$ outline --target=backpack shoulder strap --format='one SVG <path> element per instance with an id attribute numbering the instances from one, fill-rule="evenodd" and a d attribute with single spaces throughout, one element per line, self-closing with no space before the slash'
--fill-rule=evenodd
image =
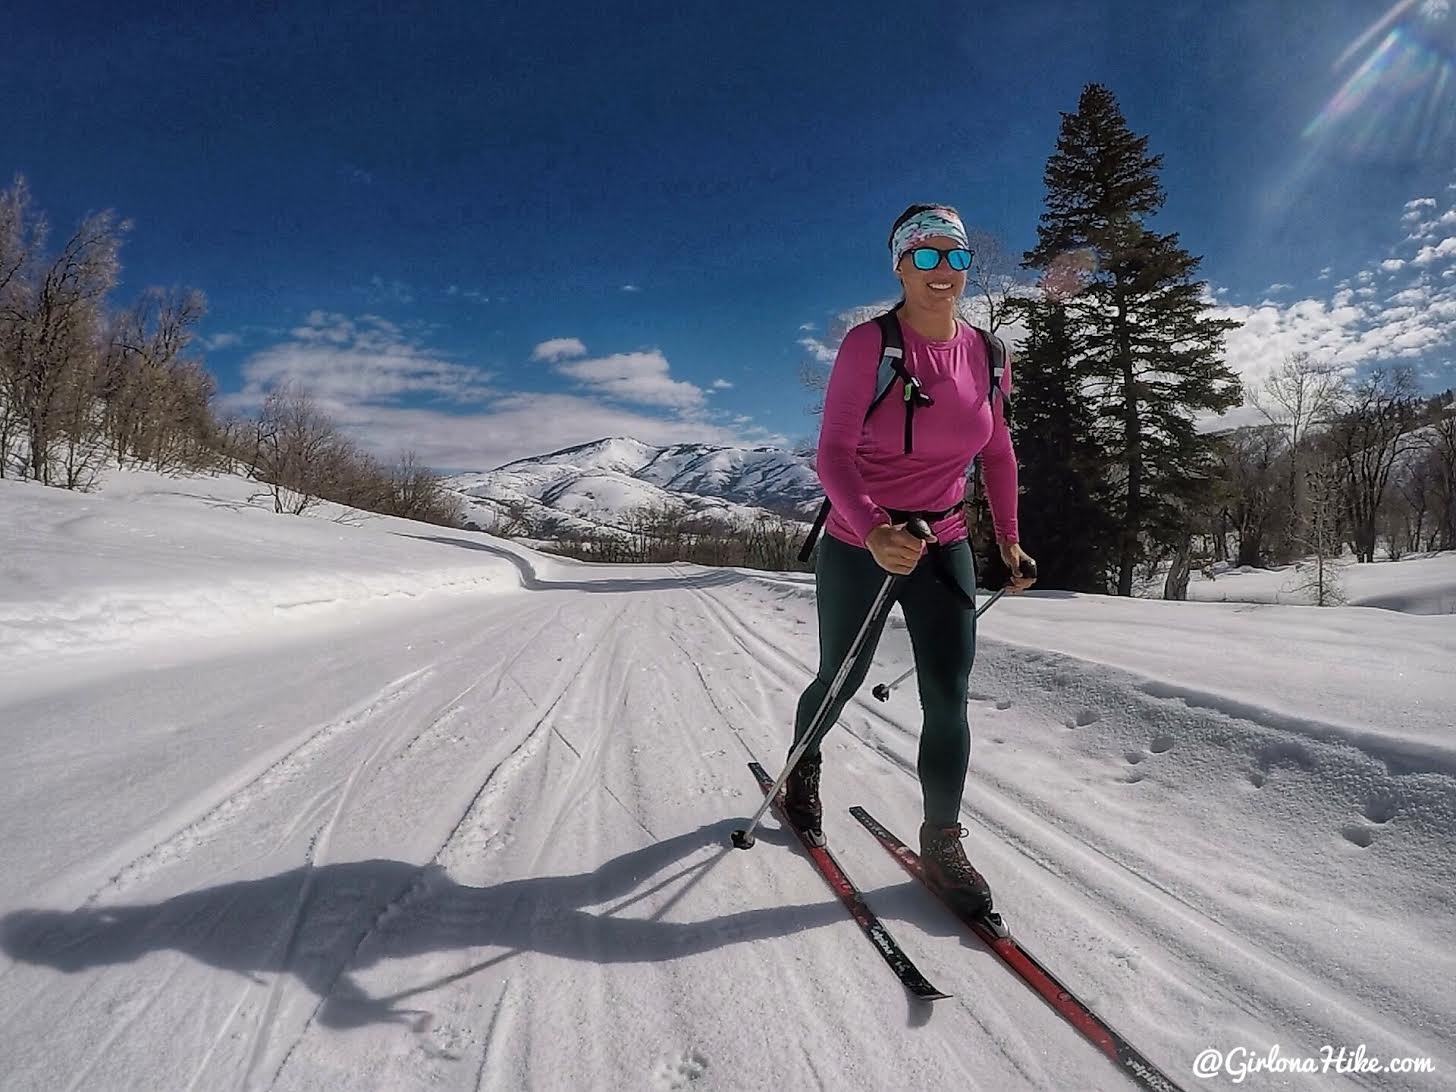
<path id="1" fill-rule="evenodd" d="M 987 399 L 994 405 L 996 397 L 1000 396 L 1004 403 L 1009 400 L 1003 388 L 1003 384 L 1006 367 L 1006 348 L 1004 342 L 997 336 L 980 327 L 975 327 L 982 340 L 986 350 L 990 380 Z"/>
<path id="2" fill-rule="evenodd" d="M 881 334 L 881 357 L 877 368 L 875 394 L 866 413 L 866 419 L 888 394 L 897 378 L 908 381 L 904 361 L 903 335 L 897 314 L 892 310 L 874 317 Z"/>

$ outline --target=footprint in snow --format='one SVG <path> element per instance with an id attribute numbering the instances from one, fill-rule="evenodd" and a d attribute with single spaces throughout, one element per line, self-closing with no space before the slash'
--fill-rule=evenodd
<path id="1" fill-rule="evenodd" d="M 1140 961 L 1140 953 L 1130 948 L 1114 947 L 1109 949 L 1111 956 L 1121 962 L 1130 969 L 1136 970 Z"/>
<path id="2" fill-rule="evenodd" d="M 1010 698 L 1002 698 L 996 702 L 996 710 L 1003 711 L 1010 709 L 1013 703 Z"/>
<path id="3" fill-rule="evenodd" d="M 1128 784 L 1136 784 L 1144 780 L 1144 776 L 1141 772 L 1135 771 L 1130 771 L 1124 776 L 1123 781 Z"/>
<path id="4" fill-rule="evenodd" d="M 1253 770 L 1248 775 L 1248 779 L 1251 785 L 1257 789 L 1262 789 L 1266 784 L 1268 779 L 1266 774 L 1262 771 L 1258 770 Z"/>
<path id="5" fill-rule="evenodd" d="M 1363 811 L 1364 817 L 1372 822 L 1383 825 L 1393 819 L 1397 811 L 1397 806 L 1395 800 L 1388 796 L 1381 796 L 1377 795 L 1370 798 L 1367 802 Z"/>
<path id="6" fill-rule="evenodd" d="M 1077 712 L 1074 718 L 1068 721 L 1067 727 L 1073 729 L 1087 726 L 1095 723 L 1100 719 L 1100 715 L 1091 709 L 1083 708 Z"/>
<path id="7" fill-rule="evenodd" d="M 1152 740 L 1149 745 L 1150 750 L 1156 754 L 1161 754 L 1170 750 L 1174 747 L 1175 741 L 1173 737 L 1168 735 L 1159 735 Z"/>
<path id="8" fill-rule="evenodd" d="M 684 1089 L 705 1076 L 708 1066 L 708 1059 L 697 1050 L 688 1050 L 677 1058 L 664 1060 L 658 1063 L 653 1075 L 654 1087 L 665 1092 Z"/>
<path id="9" fill-rule="evenodd" d="M 1136 765 L 1144 760 L 1147 756 L 1142 751 L 1129 751 L 1125 753 L 1125 758 L 1128 763 L 1132 765 Z"/>
<path id="10" fill-rule="evenodd" d="M 1350 824 L 1342 828 L 1341 834 L 1350 842 L 1362 848 L 1367 848 L 1374 842 L 1374 832 L 1368 828 L 1354 824 Z"/>
<path id="11" fill-rule="evenodd" d="M 418 1023 L 416 1029 L 421 1036 L 416 1045 L 421 1052 L 430 1057 L 445 1061 L 460 1061 L 474 1046 L 474 1035 L 467 1029 L 447 1024 L 436 1024 L 432 1016 L 426 1014 Z"/>

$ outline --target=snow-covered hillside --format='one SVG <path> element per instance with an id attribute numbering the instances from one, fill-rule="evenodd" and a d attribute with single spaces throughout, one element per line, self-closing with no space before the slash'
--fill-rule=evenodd
<path id="1" fill-rule="evenodd" d="M 489 472 L 457 475 L 446 483 L 465 497 L 469 519 L 479 527 L 498 527 L 513 518 L 523 525 L 520 537 L 542 539 L 620 529 L 634 509 L 662 509 L 723 524 L 749 522 L 765 511 L 811 516 L 822 495 L 809 458 L 778 448 L 751 448 L 688 444 L 654 447 L 632 439 L 617 436 L 510 463 Z"/>
<path id="2" fill-rule="evenodd" d="M 0 480 L 0 1084 L 6 1089 L 859 1089 L 1116 1090 L 1133 1086 L 903 875 L 846 811 L 860 803 L 912 841 L 920 818 L 914 684 L 877 703 L 865 687 L 825 744 L 824 795 L 830 844 L 907 952 L 950 1000 L 915 1004 L 773 817 L 750 853 L 729 850 L 727 836 L 760 802 L 745 762 L 780 768 L 796 701 L 817 660 L 812 577 L 684 566 L 605 567 L 548 557 L 489 536 L 380 518 L 349 524 L 256 510 L 238 480 L 120 474 L 90 496 Z M 1424 613 L 1417 588 L 1456 583 L 1456 556 L 1365 566 L 1359 593 L 1385 607 L 1143 601 L 1050 592 L 1001 599 L 982 619 L 969 709 L 975 748 L 961 821 L 1012 931 L 1073 989 L 1186 1089 L 1447 1089 L 1456 1073 L 1456 672 L 1456 615 Z M 1276 1054 L 1287 1063 L 1363 1047 L 1368 1058 L 1429 1060 L 1426 1073 L 1236 1073 Z M 894 615 L 869 683 L 892 679 L 912 662 L 908 638 Z M 1192 1066 L 1209 1049 L 1235 1068 L 1201 1080 Z"/>

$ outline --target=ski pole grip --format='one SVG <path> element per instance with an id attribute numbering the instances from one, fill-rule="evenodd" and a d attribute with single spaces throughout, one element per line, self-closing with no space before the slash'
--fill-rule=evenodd
<path id="1" fill-rule="evenodd" d="M 1020 569 L 1023 576 L 1028 576 L 1034 580 L 1038 578 L 1038 572 L 1036 564 L 1033 560 L 1028 557 L 1023 557 L 1020 565 Z M 1007 587 L 1010 587 L 1011 582 L 1008 577 Z"/>
<path id="2" fill-rule="evenodd" d="M 906 525 L 906 529 L 917 538 L 923 541 L 928 540 L 932 535 L 931 529 L 924 519 L 919 517 L 909 519 Z"/>

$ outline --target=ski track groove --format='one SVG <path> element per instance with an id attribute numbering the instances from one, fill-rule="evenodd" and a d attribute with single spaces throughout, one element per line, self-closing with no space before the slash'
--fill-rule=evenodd
<path id="1" fill-rule="evenodd" d="M 434 672 L 428 667 L 404 674 L 310 732 L 252 778 L 125 865 L 81 904 L 83 908 L 93 907 L 107 897 L 148 879 L 155 871 L 196 851 L 271 790 L 290 781 L 290 775 L 309 769 L 312 759 L 329 744 L 361 729 L 395 705 L 421 691 Z M 281 835 L 251 859 L 268 856 L 288 840 L 334 797 L 334 813 L 311 841 L 304 865 L 312 870 L 367 768 L 373 767 L 395 734 L 384 731 L 368 755 L 347 775 L 320 789 L 299 808 Z M 270 1026 L 288 982 L 287 959 L 291 957 L 302 921 L 299 911 L 306 905 L 311 889 L 311 875 L 305 884 L 290 924 L 284 968 L 276 974 L 265 1006 L 252 1031 L 248 1067 L 240 1083 L 246 1087 L 270 1037 Z M 405 755 L 457 708 L 460 702 L 488 678 L 495 677 L 498 689 L 506 671 L 523 657 L 530 643 L 558 622 L 568 604 L 563 601 L 508 660 L 502 673 L 477 680 L 439 708 L 425 728 L 397 748 L 389 760 Z M 251 982 L 206 1055 L 210 1057 L 254 988 Z M 237 867 L 235 862 L 193 886 L 201 886 Z M 486 631 L 486 635 L 513 626 L 514 615 Z M 115 1036 L 107 1036 L 106 1045 L 115 1041 Z M 47 990 L 43 983 L 36 996 Z M 84 1072 L 94 1068 L 94 1059 Z"/>
<path id="2" fill-rule="evenodd" d="M 298 939 L 305 914 L 313 893 L 315 870 L 320 863 L 326 863 L 333 832 L 352 799 L 365 771 L 374 767 L 391 743 L 397 741 L 392 732 L 380 732 L 378 741 L 355 767 L 340 791 L 332 812 L 310 841 L 305 860 L 305 876 L 296 898 L 290 921 L 286 946 L 279 970 L 275 973 L 264 1008 L 254 1028 L 251 1043 L 247 1051 L 249 1061 L 239 1083 L 241 1088 L 248 1088 L 272 1038 L 273 1027 L 284 993 L 293 985 L 290 970 L 295 958 Z"/>
<path id="3" fill-rule="evenodd" d="M 718 700 L 712 685 L 704 673 L 698 658 L 688 657 L 708 699 L 750 758 L 756 760 L 760 758 L 730 715 Z M 718 618 L 717 607 L 721 605 L 708 591 L 701 579 L 689 576 L 685 578 L 689 589 L 694 593 L 695 600 L 703 605 L 708 612 Z M 768 703 L 768 697 L 755 673 L 749 676 L 754 685 L 758 707 L 757 722 L 766 725 L 774 719 Z M 733 631 L 725 629 L 744 653 L 752 660 L 754 656 L 753 650 Z M 680 642 L 675 642 L 673 647 L 682 647 Z M 696 631 L 688 631 L 692 636 L 697 637 Z M 738 691 L 729 691 L 740 698 Z"/>
<path id="4" fill-rule="evenodd" d="M 504 1013 L 508 1016 L 506 1003 L 511 991 L 512 979 L 507 978 L 492 1010 L 490 1020 L 485 1033 L 481 1051 L 481 1059 L 475 1075 L 474 1088 L 475 1092 L 479 1092 L 483 1089 L 488 1067 Z"/>
<path id="5" fill-rule="evenodd" d="M 221 1023 L 209 1046 L 195 1066 L 192 1076 L 183 1092 L 195 1092 L 219 1047 L 225 1039 L 229 1030 L 238 1019 L 249 996 L 253 991 L 253 983 L 249 982 L 241 990 L 232 1009 Z"/>
<path id="6" fill-rule="evenodd" d="M 110 1027 L 101 1042 L 90 1051 L 90 1056 L 83 1069 L 75 1075 L 66 1087 L 65 1092 L 77 1092 L 89 1075 L 104 1058 L 109 1048 L 140 1018 L 152 1009 L 168 985 L 179 972 L 185 960 L 177 956 L 171 962 L 169 967 L 155 986 L 151 987 L 145 1002 L 126 1014 L 124 1018 Z"/>
<path id="7" fill-rule="evenodd" d="M 394 680 L 340 716 L 326 722 L 256 776 L 146 851 L 120 870 L 83 902 L 82 908 L 91 908 L 112 891 L 120 891 L 153 875 L 155 871 L 205 844 L 215 833 L 278 784 L 286 782 L 290 773 L 308 768 L 307 759 L 329 742 L 366 723 L 381 710 L 403 699 L 423 685 L 430 675 L 429 669 L 419 669 Z"/>
<path id="8" fill-rule="evenodd" d="M 337 971 L 314 1005 L 277 1065 L 268 1086 L 271 1090 L 278 1082 L 293 1055 L 317 1020 L 319 1013 L 332 995 L 339 980 L 353 964 L 359 952 L 378 931 L 379 927 L 386 918 L 407 909 L 415 897 L 427 889 L 428 883 L 421 880 L 428 866 L 439 864 L 462 832 L 475 824 L 471 821 L 517 773 L 516 766 L 523 766 L 534 754 L 552 723 L 555 710 L 569 692 L 582 669 L 596 652 L 597 640 L 586 643 L 586 651 L 578 661 L 558 674 L 554 694 L 535 722 L 509 752 L 494 764 L 426 866 L 416 869 L 414 878 L 382 906 L 356 940 L 349 953 L 340 963 Z M 602 631 L 609 631 L 625 610 L 625 606 L 617 611 L 594 637 L 600 639 Z"/>

